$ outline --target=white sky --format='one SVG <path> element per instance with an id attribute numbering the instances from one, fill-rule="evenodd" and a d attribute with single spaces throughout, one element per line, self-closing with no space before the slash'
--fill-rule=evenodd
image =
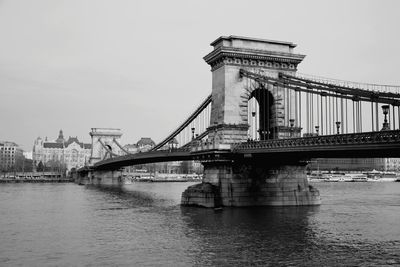
<path id="1" fill-rule="evenodd" d="M 15 141 L 26 150 L 31 150 L 35 138 L 39 136 L 53 139 L 57 137 L 59 129 L 63 129 L 65 136 L 75 136 L 88 143 L 90 127 L 116 127 L 124 130 L 123 143 L 134 143 L 141 137 L 151 137 L 157 142 L 167 135 L 195 109 L 211 91 L 211 78 L 210 67 L 201 59 L 213 49 L 208 45 L 219 36 L 237 35 L 294 42 L 298 44 L 294 52 L 308 55 L 298 69 L 303 73 L 355 81 L 400 85 L 400 33 L 400 1 L 364 1 L 320 1 L 219 1 L 198 1 L 64 0 L 0 0 L 0 140 Z"/>

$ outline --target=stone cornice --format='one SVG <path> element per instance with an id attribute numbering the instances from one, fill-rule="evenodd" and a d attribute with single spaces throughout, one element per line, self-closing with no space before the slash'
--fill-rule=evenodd
<path id="1" fill-rule="evenodd" d="M 211 67 L 213 71 L 224 65 L 233 65 L 246 67 L 253 67 L 284 70 L 296 71 L 298 64 L 304 59 L 305 55 L 281 52 L 261 50 L 219 46 L 203 58 Z"/>
<path id="2" fill-rule="evenodd" d="M 212 65 L 212 63 L 222 57 L 234 57 L 241 58 L 273 61 L 282 62 L 288 62 L 296 64 L 300 63 L 304 59 L 305 55 L 290 53 L 271 51 L 253 49 L 249 49 L 232 47 L 227 47 L 221 46 L 216 48 L 211 52 L 203 58 L 208 64 Z"/>

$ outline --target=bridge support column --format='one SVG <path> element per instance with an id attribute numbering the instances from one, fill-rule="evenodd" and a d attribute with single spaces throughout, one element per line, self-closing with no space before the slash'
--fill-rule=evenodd
<path id="1" fill-rule="evenodd" d="M 182 197 L 182 205 L 193 205 L 207 207 L 230 206 L 287 206 L 318 205 L 321 203 L 319 191 L 308 184 L 306 173 L 306 164 L 299 161 L 289 162 L 284 163 L 261 161 L 226 161 L 224 162 L 210 162 L 204 163 L 204 177 L 202 183 L 190 187 L 183 192 Z"/>

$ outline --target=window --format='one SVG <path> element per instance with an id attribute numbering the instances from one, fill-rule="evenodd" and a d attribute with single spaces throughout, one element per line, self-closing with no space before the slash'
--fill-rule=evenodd
<path id="1" fill-rule="evenodd" d="M 73 149 L 72 152 L 72 161 L 75 162 L 78 160 L 78 154 L 79 154 L 77 150 L 75 149 Z"/>

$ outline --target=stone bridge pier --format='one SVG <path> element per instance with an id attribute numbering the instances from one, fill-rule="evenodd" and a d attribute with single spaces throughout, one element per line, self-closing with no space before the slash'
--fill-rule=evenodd
<path id="1" fill-rule="evenodd" d="M 76 180 L 78 184 L 85 185 L 109 186 L 113 186 L 120 187 L 123 185 L 122 171 L 120 170 L 90 170 L 86 172 L 80 172 L 79 175 Z"/>
<path id="2" fill-rule="evenodd" d="M 318 205 L 321 203 L 319 191 L 308 184 L 306 173 L 306 163 L 299 160 L 286 161 L 280 160 L 250 159 L 252 160 L 243 160 L 204 162 L 204 177 L 202 183 L 189 187 L 182 195 L 182 205 L 194 205 L 206 207 L 235 206 L 288 206 L 311 205 Z"/>
<path id="3" fill-rule="evenodd" d="M 289 94 L 280 84 L 270 84 L 262 85 L 241 77 L 241 69 L 278 78 L 280 73 L 295 74 L 298 65 L 305 56 L 292 52 L 296 45 L 290 42 L 275 41 L 233 36 L 219 38 L 210 44 L 215 48 L 203 59 L 211 66 L 212 78 L 212 101 L 210 126 L 208 139 L 217 140 L 222 145 L 229 147 L 236 143 L 244 142 L 248 139 L 249 121 L 249 114 L 253 113 L 269 115 L 260 116 L 259 127 L 256 131 L 259 135 L 256 139 L 262 140 L 261 132 L 266 132 L 269 139 L 280 139 L 300 136 L 301 126 L 295 120 L 294 107 L 287 107 L 288 103 L 295 103 L 293 94 Z M 226 206 L 250 206 L 271 205 L 275 206 L 298 205 L 320 205 L 319 191 L 308 185 L 305 169 L 305 159 L 275 159 L 255 158 L 251 157 L 222 160 L 217 158 L 204 160 L 204 175 L 202 183 L 188 188 L 182 195 L 182 205 L 198 205 L 207 207 Z M 249 110 L 249 100 L 254 96 L 265 110 Z M 263 95 L 270 99 L 266 102 L 260 102 L 265 97 L 255 97 Z M 290 126 L 289 121 L 294 121 L 294 125 Z"/>

